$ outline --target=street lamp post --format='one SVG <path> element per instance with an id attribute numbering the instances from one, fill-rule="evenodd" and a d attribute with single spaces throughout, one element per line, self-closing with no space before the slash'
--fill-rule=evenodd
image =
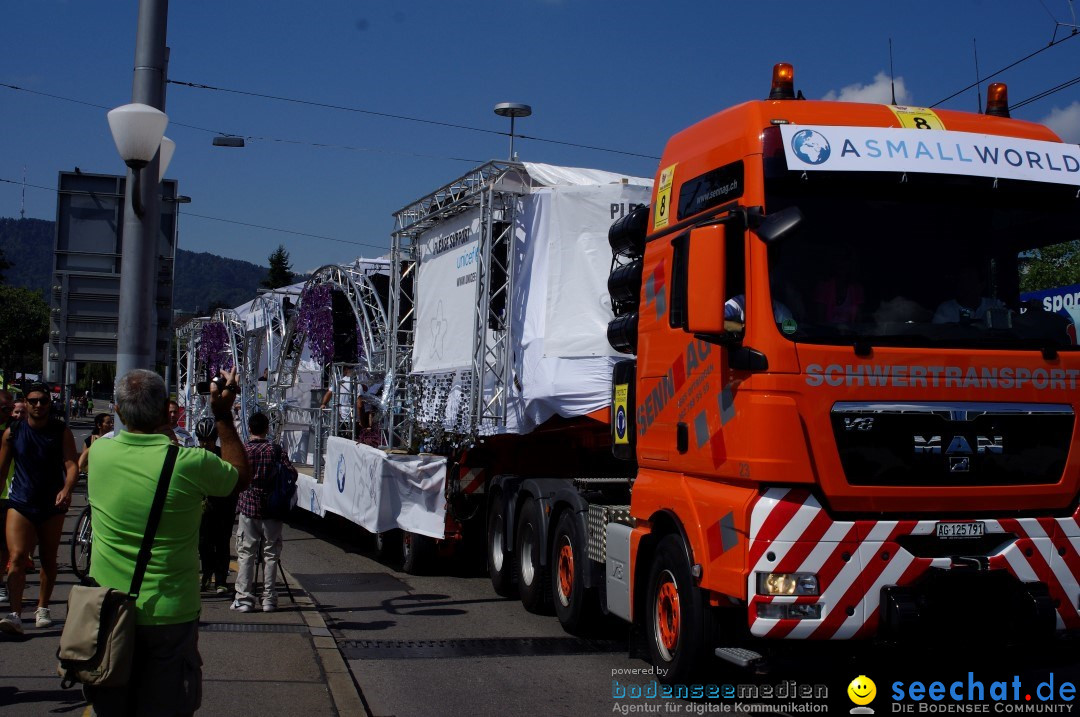
<path id="1" fill-rule="evenodd" d="M 140 0 L 137 29 L 132 104 L 111 111 L 108 116 L 118 150 L 129 169 L 125 188 L 125 214 L 122 243 L 116 367 L 117 378 L 136 368 L 154 369 L 157 313 L 155 299 L 155 280 L 160 214 L 159 178 L 163 172 L 158 156 L 168 151 L 161 140 L 168 120 L 163 111 L 165 102 L 166 34 L 168 0 Z"/>

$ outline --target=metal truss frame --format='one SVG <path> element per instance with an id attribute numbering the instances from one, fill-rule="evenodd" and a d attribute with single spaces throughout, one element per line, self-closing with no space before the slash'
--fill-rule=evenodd
<path id="1" fill-rule="evenodd" d="M 491 161 L 394 213 L 395 230 L 392 236 L 392 279 L 390 320 L 395 329 L 390 335 L 387 363 L 395 369 L 389 399 L 393 408 L 389 415 L 391 448 L 412 448 L 417 428 L 439 435 L 443 432 L 418 425 L 415 407 L 420 399 L 421 381 L 409 378 L 415 334 L 418 267 L 422 250 L 419 237 L 442 222 L 471 209 L 479 208 L 481 233 L 478 256 L 471 375 L 460 383 L 468 393 L 469 416 L 464 435 L 453 437 L 456 442 L 465 442 L 505 424 L 512 363 L 509 314 L 514 283 L 514 215 L 517 197 L 528 192 L 531 182 L 523 165 L 517 162 Z"/>
<path id="2" fill-rule="evenodd" d="M 359 260 L 350 266 L 326 265 L 314 271 L 304 288 L 326 283 L 343 292 L 348 300 L 358 326 L 362 352 L 357 362 L 352 364 L 332 364 L 330 368 L 332 381 L 339 381 L 345 367 L 355 368 L 358 377 L 351 385 L 351 401 L 355 407 L 357 383 L 362 381 L 371 384 L 383 381 L 383 392 L 376 412 L 385 418 L 391 373 L 386 362 L 389 336 L 387 310 L 383 300 L 371 279 L 373 275 L 388 270 L 385 262 Z M 307 337 L 297 329 L 296 320 L 300 307 L 298 303 L 297 310 L 283 326 L 279 357 L 275 367 L 269 373 L 271 405 L 281 407 L 286 390 L 295 384 L 301 356 Z M 339 420 L 316 422 L 334 435 L 340 435 Z M 336 415 L 339 407 L 336 396 L 331 408 L 331 415 Z M 348 434 L 351 439 L 355 430 L 351 426 Z M 324 445 L 321 434 L 317 445 Z M 384 444 L 388 437 L 384 428 Z"/>

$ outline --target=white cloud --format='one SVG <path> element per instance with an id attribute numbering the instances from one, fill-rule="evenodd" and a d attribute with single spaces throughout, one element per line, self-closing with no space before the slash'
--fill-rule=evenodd
<path id="1" fill-rule="evenodd" d="M 1073 143 L 1080 143 L 1080 101 L 1076 101 L 1064 108 L 1054 108 L 1047 116 L 1039 121 L 1048 126 L 1066 142 Z"/>
<path id="2" fill-rule="evenodd" d="M 839 91 L 831 90 L 822 99 L 828 101 L 836 101 L 870 103 L 892 103 L 892 84 L 889 77 L 885 72 L 881 71 L 875 75 L 873 82 L 866 84 L 857 83 L 846 86 Z M 897 77 L 895 81 L 896 103 L 903 105 L 910 104 L 912 98 L 906 87 L 903 77 Z"/>

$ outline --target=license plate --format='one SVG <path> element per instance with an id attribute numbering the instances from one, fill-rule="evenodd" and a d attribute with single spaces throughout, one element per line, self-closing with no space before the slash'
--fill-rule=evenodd
<path id="1" fill-rule="evenodd" d="M 936 526 L 936 536 L 939 538 L 959 538 L 982 537 L 985 532 L 985 526 L 983 522 L 938 522 Z"/>

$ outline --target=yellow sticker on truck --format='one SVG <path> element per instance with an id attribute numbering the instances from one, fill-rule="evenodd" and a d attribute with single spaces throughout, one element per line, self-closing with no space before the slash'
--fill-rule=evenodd
<path id="1" fill-rule="evenodd" d="M 656 202 L 653 208 L 654 221 L 653 226 L 654 231 L 667 227 L 669 223 L 671 211 L 671 192 L 677 164 L 674 164 L 662 170 L 656 196 Z"/>
<path id="2" fill-rule="evenodd" d="M 933 110 L 929 108 L 889 105 L 890 110 L 894 113 L 903 128 L 916 129 L 944 130 L 945 126 Z"/>

